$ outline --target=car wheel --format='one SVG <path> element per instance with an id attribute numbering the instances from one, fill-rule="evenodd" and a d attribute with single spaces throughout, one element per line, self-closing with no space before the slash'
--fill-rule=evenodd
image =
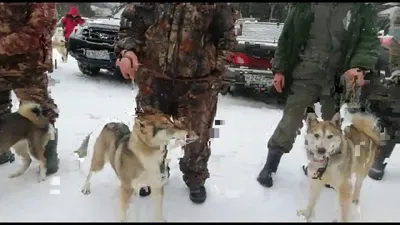
<path id="1" fill-rule="evenodd" d="M 222 95 L 226 95 L 229 91 L 230 89 L 230 85 L 223 85 L 220 90 L 220 92 Z"/>
<path id="2" fill-rule="evenodd" d="M 120 70 L 118 66 L 113 72 L 113 75 L 119 79 L 124 80 L 126 79 L 122 76 L 122 74 Z"/>
<path id="3" fill-rule="evenodd" d="M 78 67 L 81 72 L 86 75 L 91 76 L 98 76 L 100 72 L 100 68 L 94 67 L 90 67 L 82 63 L 78 62 Z"/>

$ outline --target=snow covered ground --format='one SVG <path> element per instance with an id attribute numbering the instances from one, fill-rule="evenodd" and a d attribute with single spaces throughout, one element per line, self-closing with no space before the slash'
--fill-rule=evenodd
<path id="1" fill-rule="evenodd" d="M 59 172 L 41 184 L 37 182 L 37 163 L 33 164 L 26 174 L 18 178 L 8 179 L 7 175 L 18 167 L 19 161 L 0 166 L 0 178 L 2 182 L 0 202 L 0 221 L 97 221 L 115 221 L 117 217 L 118 195 L 118 181 L 112 169 L 108 167 L 93 177 L 92 194 L 85 196 L 80 192 L 87 172 L 89 160 L 84 161 L 80 168 L 76 157 L 72 152 L 78 148 L 85 135 L 92 131 L 99 131 L 106 122 L 117 120 L 132 124 L 131 114 L 134 108 L 134 97 L 130 85 L 122 83 L 111 77 L 88 77 L 80 73 L 74 59 L 71 58 L 67 64 L 60 64 L 52 76 L 61 82 L 51 88 L 52 95 L 59 107 L 61 115 L 57 123 L 59 131 L 59 144 L 58 149 L 61 162 Z M 208 199 L 203 205 L 196 205 L 190 202 L 187 189 L 182 180 L 176 159 L 171 164 L 171 178 L 167 185 L 164 211 L 167 220 L 171 222 L 198 221 L 228 221 L 233 222 L 256 221 L 302 221 L 295 211 L 305 206 L 308 194 L 308 182 L 301 170 L 301 164 L 305 162 L 302 135 L 298 138 L 293 151 L 283 157 L 276 178 L 274 187 L 269 189 L 261 187 L 255 179 L 262 167 L 267 153 L 266 142 L 272 133 L 281 116 L 281 111 L 257 102 L 229 96 L 220 96 L 216 119 L 224 120 L 225 124 L 218 127 L 221 135 L 212 142 L 212 155 L 208 165 L 212 176 L 207 181 Z M 362 189 L 361 203 L 362 221 L 400 221 L 400 215 L 398 209 L 400 181 L 400 152 L 395 150 L 389 163 L 385 179 L 379 182 L 367 178 Z M 338 205 L 334 190 L 325 189 L 317 206 L 315 221 L 331 221 L 338 216 Z M 130 221 L 151 221 L 153 217 L 152 203 L 150 198 L 138 198 L 133 200 L 128 213 Z M 94 137 L 89 143 L 92 148 Z"/>

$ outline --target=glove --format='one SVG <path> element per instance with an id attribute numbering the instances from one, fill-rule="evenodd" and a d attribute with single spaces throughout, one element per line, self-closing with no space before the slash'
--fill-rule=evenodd
<path id="1" fill-rule="evenodd" d="M 348 70 L 344 73 L 346 80 L 346 82 L 352 82 L 354 81 L 358 84 L 356 85 L 363 86 L 365 84 L 364 75 L 364 71 L 359 68 L 353 68 Z"/>
<path id="2" fill-rule="evenodd" d="M 116 66 L 119 67 L 122 75 L 125 79 L 133 79 L 136 71 L 138 70 L 139 65 L 137 57 L 134 52 L 128 51 L 123 51 L 122 54 L 121 52 L 122 58 L 117 60 L 116 62 Z"/>
<path id="3" fill-rule="evenodd" d="M 275 73 L 274 78 L 274 82 L 273 84 L 275 88 L 278 91 L 276 92 L 282 93 L 284 86 L 284 75 L 281 73 Z"/>

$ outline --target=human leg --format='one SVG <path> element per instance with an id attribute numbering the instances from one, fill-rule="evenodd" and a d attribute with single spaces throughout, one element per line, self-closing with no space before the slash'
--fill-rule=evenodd
<path id="1" fill-rule="evenodd" d="M 40 104 L 43 110 L 45 116 L 49 118 L 49 120 L 55 129 L 55 133 L 46 146 L 44 155 L 46 159 L 47 165 L 47 170 L 46 175 L 50 175 L 56 173 L 59 167 L 59 160 L 57 151 L 58 137 L 58 129 L 55 128 L 55 122 L 58 117 L 58 111 L 57 106 L 54 101 L 50 96 L 48 92 L 48 78 L 46 73 L 34 73 L 32 74 L 25 75 L 13 82 L 14 90 L 20 102 L 29 101 L 34 102 Z"/>
<path id="2" fill-rule="evenodd" d="M 11 97 L 11 92 L 8 90 L 4 91 L 1 91 L 0 94 L 0 118 L 10 113 L 11 113 L 12 104 Z M 15 159 L 15 157 L 11 150 L 7 150 L 7 151 L 1 154 L 0 155 L 0 164 L 3 164 L 8 162 L 12 163 Z"/>
<path id="3" fill-rule="evenodd" d="M 141 74 L 141 76 L 137 76 L 136 80 L 139 91 L 135 99 L 136 103 L 136 113 L 152 114 L 156 112 L 162 112 L 168 115 L 172 115 L 174 110 L 173 111 L 174 102 L 171 100 L 173 99 L 172 82 L 167 80 L 159 79 L 154 79 L 151 75 L 147 74 Z M 139 192 L 139 196 L 143 197 L 147 196 L 151 194 L 151 190 L 150 185 L 146 187 L 142 187 Z M 170 167 L 167 167 L 168 172 Z"/>
<path id="4" fill-rule="evenodd" d="M 296 137 L 298 129 L 302 128 L 302 121 L 304 117 L 305 109 L 316 101 L 320 93 L 320 86 L 315 84 L 315 82 L 311 80 L 295 80 L 291 87 L 292 94 L 287 99 L 286 105 L 283 112 L 283 116 L 273 134 L 268 142 L 268 153 L 266 162 L 257 179 L 260 184 L 266 187 L 272 187 L 273 185 L 272 174 L 276 173 L 279 163 L 283 153 L 287 153 L 291 150 Z"/>
<path id="5" fill-rule="evenodd" d="M 183 175 L 183 180 L 189 188 L 190 193 L 189 196 L 194 203 L 202 203 L 207 199 L 206 191 L 204 184 L 209 175 L 208 168 L 208 161 L 211 153 L 210 144 L 210 138 L 212 138 L 213 132 L 212 128 L 217 108 L 218 92 L 218 85 L 206 84 L 185 84 L 177 85 L 176 88 L 181 94 L 178 103 L 177 119 L 198 135 L 199 139 L 191 143 L 187 144 L 184 148 L 185 153 L 179 164 Z"/>

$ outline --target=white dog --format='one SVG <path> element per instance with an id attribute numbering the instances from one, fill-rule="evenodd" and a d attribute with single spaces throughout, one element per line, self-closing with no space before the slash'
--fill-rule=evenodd
<path id="1" fill-rule="evenodd" d="M 52 38 L 52 45 L 53 49 L 56 49 L 62 57 L 62 62 L 66 63 L 67 61 L 67 57 L 68 53 L 65 45 L 66 41 L 64 36 L 64 32 L 62 27 L 57 27 L 55 32 Z M 57 61 L 56 60 L 55 65 L 57 65 Z"/>

